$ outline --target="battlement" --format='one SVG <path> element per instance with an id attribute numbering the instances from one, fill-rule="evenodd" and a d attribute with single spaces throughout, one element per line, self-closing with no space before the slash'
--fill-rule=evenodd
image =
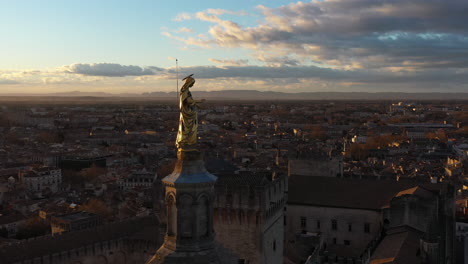
<path id="1" fill-rule="evenodd" d="M 160 233 L 158 221 L 155 217 L 149 217 L 136 218 L 125 221 L 110 224 L 91 229 L 77 231 L 54 236 L 44 236 L 34 239 L 22 241 L 0 248 L 0 259 L 5 263 L 38 263 L 49 264 L 68 263 L 74 261 L 78 262 L 86 259 L 86 263 L 135 263 L 127 261 L 132 258 L 142 259 L 139 263 L 142 263 L 153 254 L 152 250 L 158 247 L 162 242 L 162 237 Z M 128 262 L 117 262 L 122 258 Z"/>

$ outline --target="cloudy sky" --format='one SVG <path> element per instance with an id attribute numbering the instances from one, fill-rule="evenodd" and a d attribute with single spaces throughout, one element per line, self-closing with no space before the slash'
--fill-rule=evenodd
<path id="1" fill-rule="evenodd" d="M 0 93 L 38 93 L 78 91 L 98 91 L 116 93 L 136 93 L 156 91 L 174 91 L 176 87 L 175 58 L 179 61 L 179 77 L 194 73 L 197 80 L 196 90 L 250 89 L 292 92 L 337 91 L 355 91 L 378 92 L 386 91 L 419 92 L 468 92 L 468 0 L 333 0 L 298 2 L 278 0 L 194 1 L 135 0 L 131 1 L 89 0 L 74 1 L 54 0 L 0 0 Z"/>

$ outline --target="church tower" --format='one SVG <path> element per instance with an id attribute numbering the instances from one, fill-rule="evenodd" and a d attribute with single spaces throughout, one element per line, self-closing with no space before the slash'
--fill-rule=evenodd
<path id="1" fill-rule="evenodd" d="M 218 255 L 215 249 L 213 223 L 213 210 L 214 184 L 217 178 L 206 170 L 200 151 L 178 151 L 178 159 L 174 171 L 162 180 L 165 190 L 165 199 L 167 214 L 167 229 L 163 244 L 153 257 L 147 264 L 160 263 L 220 263 Z"/>
<path id="2" fill-rule="evenodd" d="M 167 228 L 163 244 L 146 264 L 167 264 L 171 263 L 178 264 L 186 263 L 199 264 L 207 264 L 234 263 L 233 255 L 225 249 L 216 245 L 213 224 L 214 185 L 217 178 L 206 170 L 201 152 L 196 147 L 198 122 L 196 108 L 202 101 L 193 100 L 189 89 L 195 82 L 191 75 L 183 79 L 186 81 L 180 91 L 179 101 L 180 113 L 179 128 L 176 143 L 178 149 L 177 156 L 177 161 L 173 172 L 161 180 L 165 190 L 165 201 L 167 213 Z"/>

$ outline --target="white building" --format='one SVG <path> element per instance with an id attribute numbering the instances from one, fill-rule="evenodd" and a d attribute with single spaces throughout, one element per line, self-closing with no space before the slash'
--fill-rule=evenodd
<path id="1" fill-rule="evenodd" d="M 144 170 L 134 172 L 128 177 L 120 180 L 119 183 L 120 188 L 124 190 L 127 190 L 135 188 L 150 188 L 154 185 L 153 184 L 157 177 L 157 174 L 153 172 L 147 171 L 146 169 L 142 169 Z"/>
<path id="2" fill-rule="evenodd" d="M 29 190 L 35 192 L 41 192 L 46 190 L 50 190 L 52 192 L 57 192 L 62 181 L 61 169 L 57 168 L 47 167 L 43 167 L 39 168 L 35 168 L 28 171 L 21 171 L 19 175 L 20 177 L 20 182 Z"/>

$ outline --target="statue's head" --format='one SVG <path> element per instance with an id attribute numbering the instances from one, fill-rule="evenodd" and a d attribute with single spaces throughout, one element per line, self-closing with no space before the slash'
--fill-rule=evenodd
<path id="1" fill-rule="evenodd" d="M 184 86 L 187 87 L 192 87 L 195 83 L 195 79 L 191 77 L 189 77 L 185 79 L 185 83 Z"/>

